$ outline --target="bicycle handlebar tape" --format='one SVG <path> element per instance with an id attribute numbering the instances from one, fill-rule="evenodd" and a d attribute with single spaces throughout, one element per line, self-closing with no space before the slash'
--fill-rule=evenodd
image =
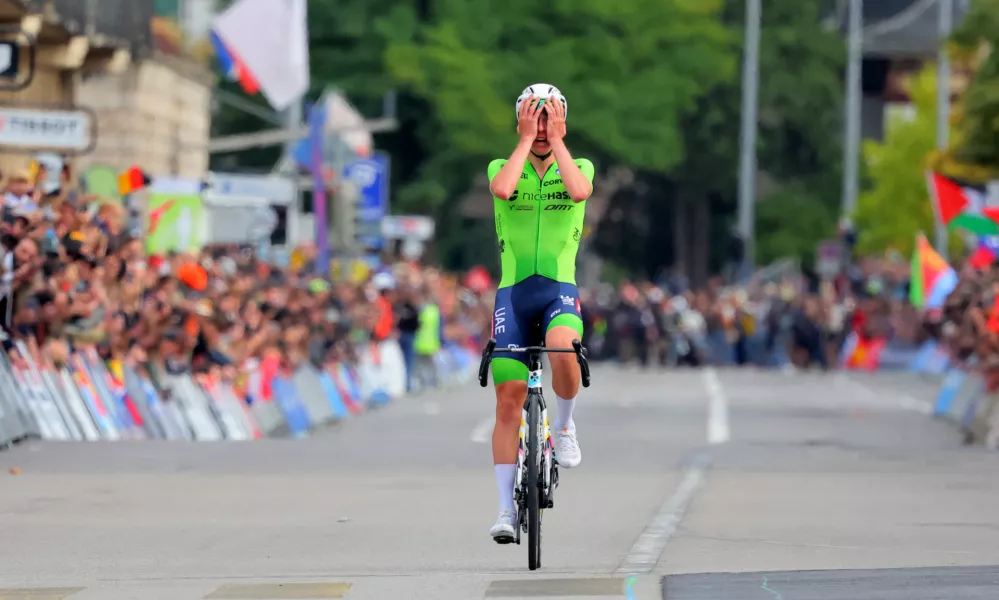
<path id="1" fill-rule="evenodd" d="M 586 357 L 586 349 L 582 345 L 580 340 L 574 339 L 572 342 L 573 349 L 576 351 L 578 364 L 580 368 L 581 382 L 584 388 L 588 388 L 590 384 L 590 374 Z"/>
<path id="2" fill-rule="evenodd" d="M 487 387 L 488 371 L 491 356 L 495 348 L 496 342 L 495 338 L 490 338 L 482 354 L 482 358 L 480 364 L 478 378 L 481 387 Z"/>

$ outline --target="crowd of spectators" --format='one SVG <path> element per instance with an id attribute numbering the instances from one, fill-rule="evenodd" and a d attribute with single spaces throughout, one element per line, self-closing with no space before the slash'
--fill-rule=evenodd
<path id="1" fill-rule="evenodd" d="M 31 185 L 47 175 L 16 172 L 8 175 L 3 192 L 0 243 L 3 293 L 0 314 L 7 338 L 26 340 L 32 350 L 54 362 L 65 361 L 72 349 L 94 348 L 101 357 L 139 363 L 154 361 L 169 373 L 213 371 L 230 376 L 268 356 L 291 369 L 307 360 L 318 366 L 331 362 L 354 361 L 375 342 L 398 339 L 412 382 L 434 384 L 434 355 L 444 343 L 478 352 L 488 335 L 495 286 L 482 268 L 460 277 L 409 261 L 391 261 L 363 281 L 341 282 L 316 273 L 314 248 L 300 247 L 301 259 L 294 267 L 279 268 L 260 259 L 252 247 L 208 247 L 199 252 L 147 257 L 140 231 L 130 226 L 128 211 L 117 204 L 71 191 L 68 172 L 62 175 L 63 186 L 47 190 Z M 751 365 L 782 368 L 833 365 L 850 331 L 912 346 L 934 332 L 921 327 L 918 314 L 907 302 L 908 263 L 898 259 L 861 260 L 834 280 L 818 286 L 796 273 L 734 289 L 716 279 L 693 291 L 681 281 L 605 284 L 581 292 L 585 342 L 593 360 L 611 360 L 648 366 Z M 981 330 L 997 284 L 987 275 L 964 280 L 949 302 L 943 330 L 966 353 L 992 342 L 999 353 L 999 337 L 969 333 Z"/>
<path id="2" fill-rule="evenodd" d="M 46 173 L 13 172 L 5 178 L 0 208 L 0 247 L 3 289 L 0 309 L 6 349 L 13 352 L 14 341 L 23 340 L 38 360 L 64 363 L 73 350 L 95 349 L 101 357 L 133 364 L 154 363 L 169 373 L 210 372 L 235 378 L 241 369 L 271 357 L 290 369 L 308 360 L 318 366 L 331 362 L 354 361 L 375 342 L 398 338 L 411 373 L 421 364 L 431 363 L 441 343 L 477 347 L 489 322 L 489 307 L 455 277 L 412 262 L 395 262 L 362 281 L 340 282 L 315 273 L 313 247 L 298 248 L 303 260 L 295 267 L 278 268 L 260 259 L 253 248 L 229 246 L 206 247 L 201 252 L 147 256 L 141 234 L 130 228 L 128 211 L 115 202 L 103 202 L 70 189 L 68 172 L 63 176 L 64 185 L 48 191 L 32 182 L 46 180 Z M 437 310 L 439 326 L 434 335 L 419 335 L 425 306 Z"/>
<path id="3" fill-rule="evenodd" d="M 880 366 L 902 366 L 930 335 L 921 325 L 921 314 L 908 301 L 909 263 L 896 258 L 864 259 L 848 266 L 837 276 L 824 281 L 803 276 L 798 272 L 736 288 L 724 286 L 720 278 L 709 281 L 707 286 L 692 291 L 681 282 L 667 281 L 657 284 L 624 282 L 617 290 L 605 285 L 584 295 L 583 304 L 586 342 L 599 356 L 646 366 L 697 366 L 705 364 L 773 368 L 834 368 L 843 364 L 842 355 L 851 333 L 863 339 L 883 341 Z"/>
<path id="4" fill-rule="evenodd" d="M 985 376 L 987 388 L 991 391 L 999 389 L 999 262 L 984 268 L 977 268 L 967 265 L 961 270 L 958 284 L 946 300 L 942 309 L 927 315 L 926 327 L 931 334 L 942 342 L 953 359 L 963 366 Z"/>

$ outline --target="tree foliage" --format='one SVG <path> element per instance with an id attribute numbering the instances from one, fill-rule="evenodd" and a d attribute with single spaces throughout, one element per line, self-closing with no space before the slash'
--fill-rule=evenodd
<path id="1" fill-rule="evenodd" d="M 757 206 L 757 264 L 764 264 L 785 257 L 813 258 L 817 241 L 834 232 L 840 185 L 844 47 L 843 39 L 835 32 L 822 28 L 819 2 L 784 0 L 765 4 L 761 28 L 758 169 L 774 179 L 778 187 L 769 196 L 764 195 Z M 718 90 L 720 106 L 728 107 L 729 140 L 722 142 L 715 135 L 711 156 L 732 175 L 722 191 L 735 204 L 738 155 L 739 92 L 741 83 L 730 83 L 726 89 Z M 738 15 L 735 26 L 743 28 L 743 2 L 732 2 L 729 10 Z M 707 178 L 711 164 L 705 161 L 696 172 L 701 179 Z M 694 173 L 693 169 L 683 169 L 682 174 Z"/>
<path id="2" fill-rule="evenodd" d="M 728 33 L 717 18 L 720 0 L 620 0 L 611 4 L 602 0 L 558 0 L 541 4 L 525 0 L 491 0 L 487 1 L 439 0 L 434 6 L 432 21 L 415 34 L 400 25 L 408 20 L 402 7 L 385 19 L 386 28 L 399 33 L 387 49 L 386 60 L 391 73 L 432 104 L 440 116 L 450 145 L 462 152 L 484 158 L 506 153 L 515 141 L 514 99 L 527 84 L 543 81 L 557 85 L 569 100 L 568 120 L 577 152 L 596 154 L 616 162 L 664 172 L 683 158 L 684 146 L 678 123 L 709 85 L 734 73 L 734 63 L 726 48 Z"/>
<path id="3" fill-rule="evenodd" d="M 973 178 L 983 180 L 990 177 L 999 177 L 999 0 L 974 0 L 969 13 L 953 34 L 954 55 L 973 64 L 975 68 L 974 77 L 961 100 L 957 126 L 960 137 L 953 154 L 954 158 L 961 163 L 980 168 Z"/>
<path id="4" fill-rule="evenodd" d="M 908 90 L 912 105 L 912 115 L 893 114 L 886 124 L 884 142 L 869 140 L 865 142 L 862 149 L 871 184 L 868 190 L 859 195 L 855 221 L 858 231 L 857 251 L 862 254 L 872 254 L 894 249 L 906 254 L 912 252 L 915 234 L 921 231 L 932 237 L 935 222 L 927 186 L 926 173 L 930 156 L 936 145 L 936 67 L 930 63 L 908 81 Z"/>
<path id="5" fill-rule="evenodd" d="M 839 197 L 840 136 L 842 117 L 843 41 L 835 32 L 822 28 L 818 1 L 774 0 L 767 2 L 762 13 L 760 57 L 759 116 L 757 153 L 759 170 L 768 174 L 779 186 L 773 199 L 763 197 L 757 207 L 757 262 L 763 263 L 789 255 L 812 257 L 817 236 L 831 235 L 835 222 L 835 206 Z M 737 70 L 708 89 L 697 101 L 697 109 L 686 116 L 680 127 L 687 150 L 681 162 L 668 171 L 660 202 L 710 203 L 713 216 L 710 229 L 694 234 L 712 238 L 711 267 L 716 270 L 727 258 L 724 252 L 736 209 L 739 166 L 741 108 L 741 76 Z M 732 39 L 727 48 L 737 62 L 741 55 L 745 8 L 742 0 L 727 0 L 721 17 Z M 671 231 L 670 216 L 676 211 L 659 211 L 664 220 L 654 222 L 654 235 L 661 237 L 662 230 Z M 619 240 L 605 244 L 626 246 L 625 240 L 634 240 L 641 231 L 621 230 Z M 666 265 L 673 260 L 672 247 L 658 255 Z"/>
<path id="6" fill-rule="evenodd" d="M 575 155 L 593 158 L 599 170 L 626 165 L 636 172 L 634 188 L 621 190 L 621 200 L 643 216 L 641 228 L 630 217 L 611 227 L 605 250 L 623 268 L 650 272 L 671 261 L 672 207 L 676 198 L 709 202 L 716 216 L 702 236 L 711 241 L 717 264 L 735 205 L 738 171 L 740 70 L 743 0 L 553 0 L 541 4 L 524 0 L 422 0 L 309 0 L 310 52 L 314 99 L 327 85 L 341 89 L 366 116 L 378 116 L 384 92 L 398 90 L 399 130 L 376 136 L 377 146 L 393 155 L 393 210 L 428 213 L 440 219 L 438 254 L 453 266 L 494 252 L 488 224 L 473 230 L 460 216 L 456 205 L 491 158 L 507 154 L 515 142 L 514 98 L 525 86 L 542 80 L 557 85 L 568 98 L 569 145 Z M 759 237 L 772 236 L 772 227 L 806 239 L 822 228 L 801 223 L 826 223 L 838 193 L 839 135 L 843 42 L 836 33 L 820 27 L 819 0 L 768 0 L 764 9 L 761 55 L 759 167 L 795 193 L 794 201 L 777 198 L 770 209 L 760 205 Z M 258 119 L 226 110 L 215 121 L 218 134 L 248 131 L 262 126 Z M 277 148 L 240 154 L 240 165 L 263 168 L 277 159 Z M 807 243 L 760 243 L 762 253 L 804 251 Z"/>

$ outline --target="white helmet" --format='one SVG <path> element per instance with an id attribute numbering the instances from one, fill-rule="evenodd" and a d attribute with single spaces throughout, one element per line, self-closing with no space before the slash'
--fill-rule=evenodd
<path id="1" fill-rule="evenodd" d="M 515 106 L 515 114 L 518 118 L 522 103 L 531 95 L 544 99 L 549 99 L 553 98 L 561 101 L 565 109 L 566 116 L 567 114 L 567 101 L 560 91 L 554 86 L 544 83 L 537 83 L 526 88 L 517 99 Z"/>

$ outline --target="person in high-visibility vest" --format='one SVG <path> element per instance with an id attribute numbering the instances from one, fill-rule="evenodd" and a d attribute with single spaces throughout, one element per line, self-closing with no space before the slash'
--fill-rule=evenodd
<path id="1" fill-rule="evenodd" d="M 441 316 L 439 306 L 428 294 L 419 311 L 419 326 L 415 335 L 414 348 L 417 355 L 417 371 L 420 375 L 421 383 L 436 387 L 438 378 L 436 371 L 435 358 L 441 347 Z"/>

